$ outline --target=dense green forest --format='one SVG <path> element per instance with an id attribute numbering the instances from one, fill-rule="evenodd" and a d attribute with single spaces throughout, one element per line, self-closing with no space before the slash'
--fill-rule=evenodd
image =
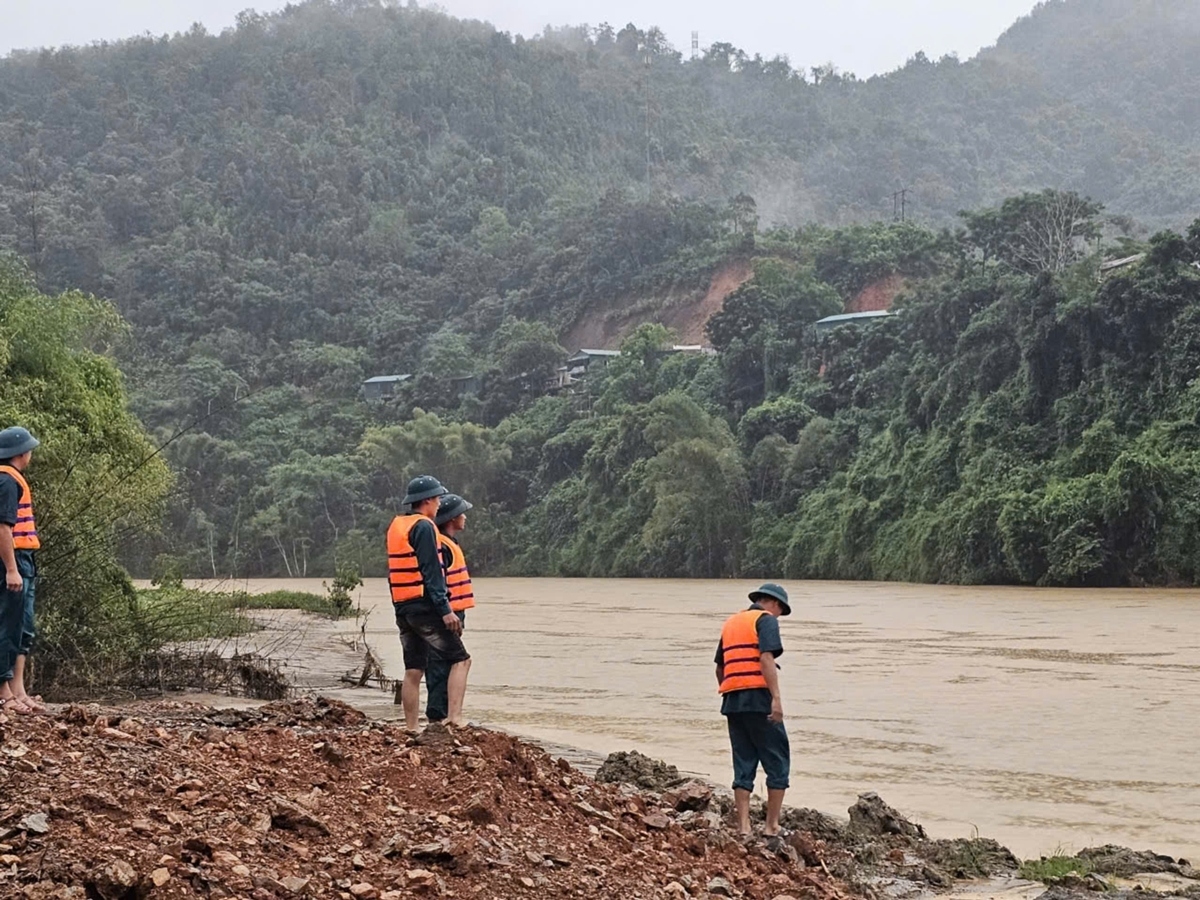
<path id="1" fill-rule="evenodd" d="M 330 574 L 338 564 L 379 573 L 382 532 L 409 475 L 432 470 L 479 505 L 467 538 L 474 565 L 491 573 L 770 575 L 1078 584 L 1195 580 L 1189 511 L 1200 502 L 1190 430 L 1199 232 L 1181 234 L 1200 211 L 1199 9 L 1185 0 L 1046 2 L 974 60 L 914 58 L 900 71 L 864 81 L 826 66 L 805 71 L 719 43 L 686 60 L 655 29 L 579 27 L 524 40 L 427 10 L 365 0 L 311 1 L 271 16 L 244 13 L 231 31 L 15 54 L 0 62 L 0 246 L 21 255 L 34 288 L 53 294 L 74 288 L 113 300 L 133 338 L 113 345 L 140 415 L 175 472 L 161 534 L 121 548 L 133 569 L 209 574 Z M 650 324 L 628 337 L 620 357 L 574 392 L 548 395 L 545 385 L 565 358 L 564 334 L 599 308 L 622 302 L 653 322 L 662 298 L 694 295 L 731 262 L 753 265 L 754 274 L 707 324 L 715 356 L 664 354 L 670 335 Z M 892 274 L 908 286 L 888 320 L 817 335 L 811 324 Z M 366 376 L 412 373 L 395 402 L 368 406 L 359 396 Z M 1098 281 L 1099 258 L 1149 250 L 1141 264 Z M 483 375 L 483 391 L 459 397 L 450 376 Z M 894 191 L 907 188 L 907 223 L 891 223 Z"/>

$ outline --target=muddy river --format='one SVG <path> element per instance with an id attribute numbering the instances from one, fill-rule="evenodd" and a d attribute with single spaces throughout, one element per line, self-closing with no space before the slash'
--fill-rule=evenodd
<path id="1" fill-rule="evenodd" d="M 782 692 L 792 747 L 792 802 L 842 814 L 860 791 L 872 789 L 940 837 L 978 833 L 996 838 L 1024 857 L 1111 842 L 1197 859 L 1200 844 L 1200 591 L 1074 591 L 792 582 L 794 614 L 783 621 Z M 467 700 L 469 718 L 549 741 L 604 752 L 634 748 L 721 782 L 730 780 L 728 753 L 711 660 L 723 618 L 739 608 L 751 584 L 743 582 L 483 579 L 476 582 L 480 606 L 468 615 L 466 641 L 474 660 Z M 361 591 L 368 638 L 392 676 L 401 674 L 402 660 L 384 584 L 373 579 Z M 320 591 L 320 582 L 291 582 L 286 585 Z M 283 586 L 285 582 L 256 582 L 254 589 Z"/>

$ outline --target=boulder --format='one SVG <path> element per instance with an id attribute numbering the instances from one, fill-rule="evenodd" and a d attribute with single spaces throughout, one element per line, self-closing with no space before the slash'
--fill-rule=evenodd
<path id="1" fill-rule="evenodd" d="M 926 833 L 922 826 L 909 820 L 887 804 L 874 791 L 859 795 L 857 802 L 849 809 L 850 826 L 852 830 L 864 834 L 885 835 L 897 835 L 916 840 L 926 840 Z"/>

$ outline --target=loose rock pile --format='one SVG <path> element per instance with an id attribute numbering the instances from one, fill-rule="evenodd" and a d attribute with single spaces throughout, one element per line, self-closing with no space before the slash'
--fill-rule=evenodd
<path id="1" fill-rule="evenodd" d="M 851 893 L 825 858 L 842 854 L 817 835 L 797 832 L 789 842 L 741 841 L 731 834 L 709 786 L 675 779 L 666 794 L 595 782 L 541 750 L 504 734 L 477 729 L 431 728 L 414 738 L 392 724 L 372 722 L 345 704 L 317 699 L 281 702 L 250 711 L 222 710 L 171 702 L 147 703 L 114 710 L 92 705 L 0 724 L 0 899 L 55 900 L 209 897 L 291 898 L 334 897 L 350 900 L 396 900 L 413 897 L 723 898 L 840 900 Z"/>
<path id="2" fill-rule="evenodd" d="M 740 839 L 729 829 L 730 797 L 638 753 L 612 754 L 595 781 L 536 747 L 495 731 L 434 726 L 415 737 L 333 700 L 305 698 L 244 711 L 172 702 L 144 703 L 117 710 L 75 705 L 49 717 L 0 718 L 0 900 L 134 900 L 161 898 L 404 900 L 411 898 L 619 898 L 625 900 L 720 898 L 759 900 L 902 900 L 947 890 L 959 879 L 1014 876 L 1019 863 L 1007 849 L 988 839 L 935 840 L 874 794 L 862 794 L 842 821 L 810 809 L 784 809 L 785 839 Z M 1163 891 L 1200 900 L 1198 873 L 1184 860 L 1107 846 L 1079 852 L 1091 873 L 1058 879 L 1039 900 L 1081 900 L 1102 891 L 1110 900 L 1133 900 L 1152 892 L 1116 883 L 1114 877 L 1153 872 L 1177 878 Z"/>

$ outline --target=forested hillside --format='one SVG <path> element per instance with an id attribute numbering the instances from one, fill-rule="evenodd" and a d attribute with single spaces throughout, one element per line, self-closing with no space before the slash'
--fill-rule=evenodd
<path id="1" fill-rule="evenodd" d="M 82 289 L 113 300 L 133 327 L 120 353 L 138 413 L 156 434 L 178 476 L 163 537 L 128 554 L 137 569 L 171 565 L 206 574 L 328 574 L 338 563 L 378 571 L 380 534 L 408 475 L 432 469 L 481 505 L 471 534 L 473 557 L 490 571 L 713 575 L 781 570 L 805 575 L 1105 583 L 1195 577 L 1190 558 L 1161 556 L 1157 543 L 1133 560 L 1119 501 L 1105 493 L 1093 524 L 1068 541 L 1072 563 L 1024 554 L 1015 495 L 1030 522 L 1051 522 L 1037 505 L 1064 478 L 1103 476 L 1160 420 L 1177 421 L 1191 374 L 1150 368 L 1104 329 L 1120 328 L 1181 342 L 1195 301 L 1189 244 L 1161 239 L 1144 267 L 1096 289 L 1096 253 L 1135 251 L 1154 228 L 1184 229 L 1200 212 L 1195 87 L 1200 27 L 1188 0 L 1048 2 L 973 61 L 913 59 L 900 71 L 864 82 L 826 67 L 802 70 L 719 43 L 686 60 L 652 28 L 577 28 L 525 41 L 427 10 L 364 0 L 310 1 L 273 16 L 243 14 L 235 30 L 14 55 L 0 62 L 0 247 L 19 255 L 40 290 Z M 756 271 L 708 325 L 718 357 L 663 356 L 666 334 L 643 329 L 606 373 L 570 394 L 545 395 L 568 349 L 558 343 L 582 317 L 621 302 L 652 322 L 661 299 L 698 293 L 728 264 Z M 810 325 L 887 275 L 906 279 L 908 312 L 872 329 L 816 336 Z M 1050 262 L 1013 249 L 1062 208 L 1072 209 L 1064 252 Z M 969 469 L 967 452 L 1002 452 L 980 440 L 979 416 L 1022 427 L 998 429 L 1020 470 Z M 364 377 L 411 373 L 398 401 L 373 407 L 359 399 Z M 1003 513 L 971 550 L 935 523 Z M 985 355 L 987 383 L 952 378 L 984 332 L 1002 344 Z M 1039 328 L 1070 344 L 1070 377 L 1044 359 Z M 1111 436 L 1111 454 L 1065 464 L 1095 428 Z M 483 375 L 482 392 L 460 397 L 450 376 Z M 902 187 L 910 223 L 885 226 Z M 1111 310 L 1107 292 L 1129 283 L 1129 309 Z M 1139 533 L 1153 537 L 1172 520 L 1156 512 Z"/>

